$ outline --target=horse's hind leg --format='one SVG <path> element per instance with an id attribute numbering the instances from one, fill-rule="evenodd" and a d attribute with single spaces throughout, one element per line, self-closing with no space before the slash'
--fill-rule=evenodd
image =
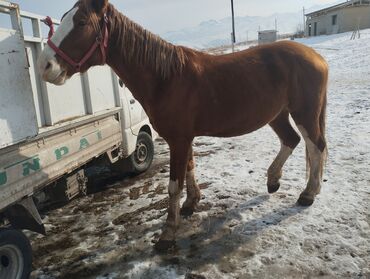
<path id="1" fill-rule="evenodd" d="M 306 144 L 306 158 L 309 169 L 309 179 L 306 188 L 301 194 L 298 200 L 298 204 L 305 206 L 310 206 L 313 202 L 316 195 L 320 192 L 322 176 L 327 150 L 325 136 L 325 111 L 326 103 L 323 103 L 320 113 L 311 113 L 305 118 L 292 114 L 292 116 L 296 123 L 298 128 L 303 136 Z"/>
<path id="2" fill-rule="evenodd" d="M 277 156 L 273 162 L 270 166 L 268 170 L 268 178 L 267 185 L 269 193 L 274 193 L 279 189 L 280 185 L 279 181 L 282 175 L 282 168 L 284 164 L 300 141 L 300 137 L 290 124 L 288 111 L 284 110 L 269 124 L 279 137 L 281 144 L 281 148 Z"/>
<path id="3" fill-rule="evenodd" d="M 193 148 L 191 147 L 189 151 L 187 167 L 186 177 L 187 197 L 181 208 L 180 214 L 185 217 L 191 216 L 195 210 L 201 196 L 199 187 L 196 182 L 195 175 L 195 165 L 193 153 Z"/>

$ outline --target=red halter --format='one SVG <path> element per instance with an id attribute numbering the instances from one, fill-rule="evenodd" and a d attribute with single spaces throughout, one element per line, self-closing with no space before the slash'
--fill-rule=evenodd
<path id="1" fill-rule="evenodd" d="M 105 13 L 104 18 L 103 33 L 100 33 L 96 38 L 96 40 L 87 53 L 83 57 L 80 62 L 76 62 L 65 53 L 50 40 L 54 33 L 54 25 L 51 18 L 48 16 L 43 22 L 50 27 L 47 44 L 65 61 L 70 65 L 75 68 L 78 73 L 84 63 L 85 64 L 88 59 L 90 59 L 93 54 L 98 47 L 100 48 L 102 59 L 101 65 L 104 65 L 106 61 L 106 50 L 108 46 L 109 33 L 108 32 L 108 26 L 109 20 Z"/>

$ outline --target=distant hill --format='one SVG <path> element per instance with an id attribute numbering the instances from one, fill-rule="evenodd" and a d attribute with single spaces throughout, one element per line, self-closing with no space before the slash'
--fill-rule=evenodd
<path id="1" fill-rule="evenodd" d="M 230 17 L 218 20 L 211 20 L 200 23 L 198 26 L 165 33 L 160 35 L 165 39 L 175 44 L 198 48 L 209 48 L 229 44 L 231 39 L 231 17 Z M 275 20 L 276 18 L 278 32 L 281 34 L 293 33 L 300 29 L 302 30 L 303 20 L 302 11 L 294 13 L 278 13 L 265 17 L 253 16 L 235 17 L 236 29 L 236 38 L 238 42 L 246 41 L 248 31 L 248 40 L 256 40 L 258 35 L 258 30 L 275 29 Z M 316 5 L 305 11 L 308 12 L 321 9 L 332 5 L 324 4 L 326 5 Z M 337 3 L 344 2 L 342 1 L 338 1 Z"/>
<path id="2" fill-rule="evenodd" d="M 219 20 L 211 20 L 200 23 L 198 26 L 183 29 L 178 31 L 168 32 L 162 35 L 163 38 L 175 44 L 189 46 L 199 48 L 205 48 L 214 47 L 230 43 L 231 37 L 231 17 L 230 17 Z M 268 17 L 248 16 L 235 18 L 236 30 L 236 37 L 237 41 L 246 41 L 248 32 L 248 40 L 256 40 L 258 30 L 275 29 L 275 18 L 276 20 L 279 33 L 283 34 L 288 33 L 292 33 L 296 31 L 298 27 L 302 28 L 303 20 L 302 13 L 292 13 L 274 14 Z"/>

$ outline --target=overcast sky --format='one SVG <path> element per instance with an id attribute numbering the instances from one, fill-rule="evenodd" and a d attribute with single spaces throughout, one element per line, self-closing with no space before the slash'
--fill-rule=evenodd
<path id="1" fill-rule="evenodd" d="M 132 19 L 153 32 L 159 34 L 184 28 L 198 25 L 200 22 L 212 19 L 221 19 L 230 16 L 231 11 L 230 4 L 230 0 L 110 0 L 119 10 Z M 263 16 L 270 15 L 274 13 L 291 12 L 295 12 L 302 10 L 303 6 L 309 8 L 316 5 L 338 2 L 334 0 L 234 0 L 234 3 L 236 16 L 243 16 L 247 15 L 254 16 Z M 63 13 L 72 7 L 76 0 L 9 0 L 20 4 L 22 10 L 44 15 L 48 15 L 59 19 Z"/>

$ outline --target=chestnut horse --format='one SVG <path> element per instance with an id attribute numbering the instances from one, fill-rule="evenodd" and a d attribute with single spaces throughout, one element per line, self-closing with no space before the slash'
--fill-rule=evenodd
<path id="1" fill-rule="evenodd" d="M 282 167 L 300 141 L 300 137 L 290 124 L 289 115 L 293 119 L 305 141 L 309 171 L 307 186 L 298 199 L 298 205 L 310 206 L 319 192 L 326 151 L 325 127 L 326 96 L 328 76 L 328 66 L 322 57 L 312 49 L 294 42 L 284 41 L 257 47 L 231 54 L 215 56 L 184 47 L 172 45 L 146 30 L 120 13 L 106 0 L 80 0 L 64 15 L 60 26 L 55 33 L 51 32 L 49 40 L 39 59 L 39 71 L 45 81 L 60 85 L 77 72 L 84 72 L 94 65 L 108 64 L 123 81 L 143 107 L 156 131 L 166 140 L 170 148 L 170 178 L 168 192 L 170 197 L 167 220 L 159 240 L 155 247 L 159 249 L 166 249 L 174 244 L 176 231 L 180 220 L 180 215 L 192 215 L 201 197 L 194 175 L 194 161 L 191 141 L 197 136 L 232 137 L 249 133 L 269 124 L 278 136 L 281 143 L 281 149 L 268 170 L 267 188 L 269 193 L 276 192 L 280 186 L 279 180 L 282 174 Z M 187 198 L 181 209 L 179 203 L 185 180 L 187 188 Z M 53 27 L 49 19 L 48 24 Z"/>

